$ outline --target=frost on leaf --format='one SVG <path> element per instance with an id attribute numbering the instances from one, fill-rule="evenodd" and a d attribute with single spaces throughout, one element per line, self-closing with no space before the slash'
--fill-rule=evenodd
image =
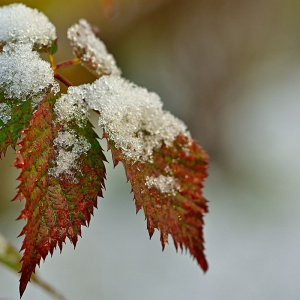
<path id="1" fill-rule="evenodd" d="M 55 167 L 57 152 L 55 139 L 59 138 L 57 132 L 61 132 L 62 128 L 61 124 L 55 122 L 55 115 L 53 109 L 56 97 L 50 95 L 46 97 L 39 103 L 38 108 L 31 118 L 29 127 L 25 130 L 23 139 L 19 144 L 21 148 L 14 166 L 22 169 L 19 177 L 20 183 L 18 193 L 15 199 L 26 199 L 25 207 L 20 214 L 19 220 L 24 218 L 27 222 L 20 235 L 25 235 L 21 250 L 24 250 L 22 262 L 20 285 L 20 294 L 22 295 L 32 274 L 40 263 L 41 258 L 45 259 L 48 253 L 52 254 L 57 245 L 62 249 L 62 245 L 67 237 L 76 246 L 78 237 L 81 233 L 81 226 L 89 224 L 91 215 L 97 204 L 97 196 L 102 196 L 102 190 L 104 186 L 105 168 L 103 163 L 105 159 L 95 133 L 88 122 L 83 129 L 74 125 L 73 129 L 79 137 L 84 135 L 90 145 L 89 150 L 77 157 L 77 168 L 73 170 L 76 180 L 70 180 L 68 174 L 62 173 L 53 176 L 49 170 Z"/>
<path id="2" fill-rule="evenodd" d="M 185 124 L 163 109 L 159 96 L 116 76 L 103 76 L 92 84 L 81 86 L 87 102 L 91 108 L 100 112 L 99 124 L 104 130 L 104 135 L 112 152 L 115 166 L 121 161 L 124 166 L 127 177 L 131 184 L 138 212 L 142 207 L 147 220 L 147 226 L 151 238 L 156 227 L 161 233 L 161 241 L 163 248 L 168 240 L 168 233 L 172 236 L 176 248 L 186 248 L 197 260 L 204 271 L 208 268 L 204 253 L 203 226 L 203 214 L 208 211 L 207 202 L 202 194 L 203 183 L 207 175 L 208 156 L 190 135 L 186 128 Z"/>
<path id="3" fill-rule="evenodd" d="M 36 9 L 32 9 L 24 5 L 19 3 L 15 3 L 7 6 L 0 7 L 0 47 L 6 44 L 14 43 L 25 44 L 29 44 L 36 49 L 41 49 L 43 46 L 48 47 L 52 47 L 53 42 L 56 38 L 56 31 L 54 26 L 44 14 L 40 12 Z"/>
<path id="4" fill-rule="evenodd" d="M 108 53 L 105 45 L 102 41 L 97 38 L 90 24 L 86 20 L 80 19 L 78 24 L 73 25 L 68 31 L 68 38 L 70 41 L 74 53 L 88 69 L 98 77 L 105 75 L 120 75 L 121 73 L 120 69 L 117 66 L 114 57 Z"/>

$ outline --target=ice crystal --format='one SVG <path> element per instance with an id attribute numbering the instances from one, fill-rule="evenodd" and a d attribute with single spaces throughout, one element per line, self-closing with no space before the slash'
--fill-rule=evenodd
<path id="1" fill-rule="evenodd" d="M 87 139 L 82 136 L 78 136 L 73 130 L 68 130 L 70 131 L 66 131 L 58 132 L 57 138 L 55 138 L 53 143 L 56 149 L 57 149 L 56 166 L 49 171 L 50 175 L 57 177 L 62 174 L 64 174 L 70 177 L 74 177 L 74 171 L 79 170 L 79 166 L 78 159 L 82 154 L 86 154 L 89 150 L 91 146 Z"/>
<path id="2" fill-rule="evenodd" d="M 146 90 L 117 76 L 103 76 L 90 85 L 84 85 L 80 87 L 85 92 L 85 99 L 91 109 L 99 110 L 100 114 L 99 125 L 103 127 L 115 144 L 116 147 L 120 149 L 126 158 L 135 161 L 151 161 L 153 150 L 161 147 L 162 143 L 171 146 L 176 137 L 180 135 L 190 136 L 186 129 L 186 125 L 181 121 L 168 112 L 162 109 L 162 103 L 159 97 L 156 93 L 151 93 Z"/>
<path id="3" fill-rule="evenodd" d="M 96 37 L 91 27 L 87 21 L 83 19 L 80 19 L 78 24 L 73 25 L 68 31 L 68 38 L 71 42 L 71 44 L 75 50 L 76 50 L 83 61 L 91 63 L 95 72 L 98 76 L 111 74 L 116 75 L 120 75 L 121 73 L 120 69 L 116 65 L 115 59 L 112 55 L 108 53 L 106 47 L 104 43 Z"/>
<path id="4" fill-rule="evenodd" d="M 20 3 L 16 4 L 17 3 L 6 6 L 0 7 L 0 44 L 11 43 L 28 43 L 32 45 L 35 44 L 40 46 L 47 45 L 52 41 L 56 39 L 56 31 L 54 26 L 44 14 L 40 12 L 36 9 L 32 9 Z"/>
<path id="5" fill-rule="evenodd" d="M 180 190 L 180 186 L 174 177 L 170 176 L 165 176 L 161 175 L 157 177 L 151 177 L 147 176 L 146 179 L 146 184 L 149 188 L 154 187 L 158 189 L 161 193 L 165 193 L 170 194 L 174 196 L 176 195 L 176 192 Z"/>
<path id="6" fill-rule="evenodd" d="M 8 104 L 4 103 L 0 103 L 0 120 L 4 125 L 8 123 L 7 122 L 11 119 L 11 108 Z M 3 126 L 0 126 L 0 130 L 2 127 Z"/>
<path id="7" fill-rule="evenodd" d="M 56 102 L 54 107 L 54 111 L 57 116 L 57 122 L 64 123 L 69 122 L 73 120 L 80 126 L 87 121 L 88 113 L 88 106 L 85 104 L 84 99 L 83 92 L 80 88 L 76 87 L 69 87 L 67 94 L 62 95 Z"/>
<path id="8" fill-rule="evenodd" d="M 3 52 L 0 53 L 0 90 L 4 91 L 4 95 L 9 98 L 16 98 L 20 100 L 25 100 L 29 97 L 34 97 L 38 96 L 44 92 L 49 88 L 56 94 L 59 90 L 59 85 L 54 79 L 54 73 L 49 63 L 41 59 L 38 53 L 31 50 L 31 44 L 17 44 L 15 45 L 7 45 L 3 48 Z"/>

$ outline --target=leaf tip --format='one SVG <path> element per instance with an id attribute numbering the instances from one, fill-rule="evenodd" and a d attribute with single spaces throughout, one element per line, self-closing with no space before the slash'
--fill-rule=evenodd
<path id="1" fill-rule="evenodd" d="M 20 284 L 19 288 L 20 298 L 21 299 L 24 293 L 27 286 L 28 281 L 23 281 L 23 280 L 21 281 L 20 279 Z"/>

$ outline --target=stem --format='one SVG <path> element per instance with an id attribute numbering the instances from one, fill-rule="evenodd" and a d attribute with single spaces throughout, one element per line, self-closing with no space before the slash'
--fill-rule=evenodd
<path id="1" fill-rule="evenodd" d="M 74 59 L 60 63 L 56 65 L 54 65 L 54 71 L 58 70 L 58 69 L 72 65 L 74 65 L 80 63 L 80 59 L 78 58 L 76 58 Z"/>
<path id="2" fill-rule="evenodd" d="M 48 53 L 49 60 L 52 68 L 55 72 L 55 66 L 53 56 L 52 54 Z"/>
<path id="3" fill-rule="evenodd" d="M 37 284 L 54 297 L 58 300 L 64 300 L 66 299 L 63 295 L 58 292 L 52 287 L 42 280 L 35 276 L 32 276 L 32 281 L 36 283 Z"/>
<path id="4" fill-rule="evenodd" d="M 69 81 L 59 74 L 55 72 L 54 75 L 54 77 L 60 81 L 68 87 L 72 86 L 72 85 Z"/>

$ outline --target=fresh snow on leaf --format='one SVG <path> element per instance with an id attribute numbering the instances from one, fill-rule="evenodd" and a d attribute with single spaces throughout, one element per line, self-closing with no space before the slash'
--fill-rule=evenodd
<path id="1" fill-rule="evenodd" d="M 85 129 L 88 122 L 88 116 L 89 116 L 87 104 L 84 102 L 83 91 L 77 87 L 69 87 L 67 94 L 63 94 L 56 102 L 54 106 L 54 112 L 56 116 L 55 123 L 60 125 L 63 131 L 59 131 L 57 137 L 54 139 L 53 144 L 55 148 L 56 157 L 55 162 L 55 167 L 49 170 L 49 174 L 57 177 L 62 174 L 67 175 L 69 179 L 76 180 L 74 171 L 79 170 L 78 159 L 83 154 L 87 154 L 91 147 L 84 135 L 84 133 L 80 135 L 77 130 L 73 130 L 74 124 L 80 128 Z"/>
<path id="2" fill-rule="evenodd" d="M 68 38 L 70 41 L 76 56 L 78 56 L 87 66 L 90 70 L 94 72 L 97 76 L 106 75 L 120 75 L 121 73 L 120 69 L 117 66 L 114 57 L 110 54 L 107 51 L 105 44 L 95 36 L 91 26 L 85 19 L 80 19 L 78 24 L 73 25 L 68 31 Z"/>
<path id="3" fill-rule="evenodd" d="M 32 50 L 30 44 L 14 44 L 12 45 L 7 45 L 3 48 L 3 52 L 0 53 L 0 90 L 4 91 L 4 95 L 8 98 L 14 98 L 25 101 L 29 98 L 39 96 L 49 90 L 56 94 L 59 90 L 59 85 L 54 79 L 54 73 L 49 63 L 41 59 L 38 53 Z"/>
<path id="4" fill-rule="evenodd" d="M 40 12 L 36 9 L 32 9 L 20 3 L 17 3 L 6 6 L 0 7 L 0 45 L 4 43 L 25 43 L 33 45 L 34 44 L 41 46 L 47 46 L 51 42 L 56 39 L 56 31 L 54 26 L 44 14 Z"/>
<path id="5" fill-rule="evenodd" d="M 68 37 L 77 59 L 62 63 L 60 67 L 80 62 L 99 78 L 94 83 L 68 88 L 67 94 L 58 96 L 59 86 L 54 77 L 59 78 L 59 74 L 55 73 L 58 68 L 41 59 L 37 51 L 46 51 L 53 65 L 53 54 L 57 49 L 55 28 L 45 15 L 22 4 L 0 7 L 0 159 L 9 146 L 20 146 L 14 166 L 21 169 L 20 182 L 15 200 L 26 199 L 25 206 L 18 218 L 27 220 L 20 235 L 26 235 L 21 248 L 23 252 L 20 285 L 21 297 L 30 279 L 41 259 L 52 253 L 57 246 L 61 249 L 67 237 L 75 246 L 81 231 L 81 226 L 89 224 L 98 196 L 102 196 L 105 176 L 104 156 L 97 135 L 88 119 L 90 108 L 100 113 L 98 125 L 103 128 L 103 137 L 107 139 L 108 146 L 112 153 L 114 165 L 123 162 L 126 175 L 131 184 L 137 211 L 143 208 L 150 237 L 158 228 L 163 249 L 171 234 L 176 248 L 187 249 L 205 272 L 208 267 L 204 253 L 203 216 L 208 211 L 207 202 L 202 193 L 203 183 L 207 175 L 208 157 L 204 150 L 191 137 L 184 123 L 165 110 L 159 96 L 120 77 L 121 73 L 113 57 L 95 34 L 96 30 L 83 19 L 68 30 Z M 0 256 L 4 249 L 0 239 Z M 60 81 L 67 83 L 61 76 Z"/>
<path id="6" fill-rule="evenodd" d="M 9 120 L 11 120 L 11 106 L 5 103 L 0 103 L 0 129 L 2 128 L 2 124 L 5 125 L 6 125 Z"/>
<path id="7" fill-rule="evenodd" d="M 158 175 L 160 176 L 156 177 L 151 176 L 151 177 L 148 176 L 144 179 L 146 179 L 146 186 L 150 188 L 153 187 L 157 188 L 161 193 L 164 193 L 169 194 L 175 196 L 176 194 L 176 192 L 180 191 L 180 186 L 177 181 L 174 177 L 170 176 Z"/>
<path id="8" fill-rule="evenodd" d="M 71 121 L 76 122 L 78 126 L 82 127 L 87 121 L 88 115 L 89 117 L 88 110 L 88 106 L 84 101 L 84 97 L 83 92 L 80 88 L 76 87 L 69 87 L 67 94 L 61 95 L 61 97 L 57 100 L 55 104 L 54 111 L 57 117 L 57 122 L 63 123 L 67 123 Z"/>
<path id="9" fill-rule="evenodd" d="M 128 159 L 134 161 L 151 161 L 153 150 L 161 147 L 162 143 L 171 146 L 173 142 L 178 135 L 190 136 L 185 124 L 170 113 L 162 109 L 163 105 L 158 94 L 148 92 L 147 89 L 139 87 L 118 76 L 103 76 L 94 82 L 93 84 L 80 86 L 85 92 L 85 100 L 91 108 L 100 112 L 99 125 L 103 127 L 117 148 L 121 150 L 123 155 Z"/>
<path id="10" fill-rule="evenodd" d="M 86 138 L 82 136 L 77 135 L 74 130 L 63 132 L 58 132 L 58 136 L 55 138 L 53 143 L 56 149 L 56 167 L 49 170 L 49 174 L 57 177 L 63 173 L 68 176 L 74 178 L 74 170 L 79 170 L 78 159 L 83 154 L 87 154 L 91 147 Z"/>

